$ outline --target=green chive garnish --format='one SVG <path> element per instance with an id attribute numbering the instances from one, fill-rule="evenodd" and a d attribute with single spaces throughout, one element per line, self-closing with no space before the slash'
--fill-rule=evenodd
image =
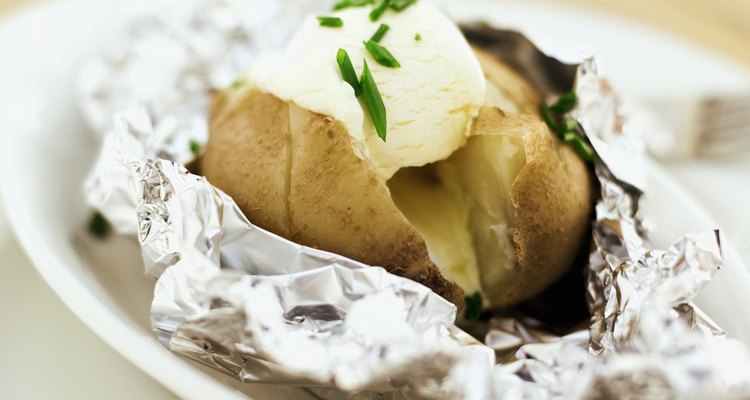
<path id="1" fill-rule="evenodd" d="M 483 301 L 482 296 L 480 292 L 475 292 L 469 296 L 465 296 L 465 304 L 464 317 L 469 320 L 479 320 L 483 309 Z"/>
<path id="2" fill-rule="evenodd" d="M 194 156 L 198 156 L 199 152 L 200 152 L 201 146 L 196 140 L 192 139 L 189 142 L 189 147 L 191 151 Z"/>
<path id="3" fill-rule="evenodd" d="M 362 7 L 368 5 L 373 4 L 374 0 L 342 0 L 335 4 L 333 10 L 340 10 L 352 7 Z"/>
<path id="4" fill-rule="evenodd" d="M 414 38 L 415 41 L 421 41 L 422 39 L 422 38 L 421 34 L 417 33 Z"/>
<path id="5" fill-rule="evenodd" d="M 329 27 L 333 27 L 335 28 L 342 27 L 344 23 L 342 19 L 337 17 L 317 17 L 319 21 L 320 26 Z"/>
<path id="6" fill-rule="evenodd" d="M 88 231 L 91 235 L 98 239 L 105 239 L 109 235 L 111 231 L 111 227 L 109 223 L 102 214 L 98 212 L 94 212 L 91 216 L 89 220 L 87 225 Z"/>
<path id="7" fill-rule="evenodd" d="M 375 4 L 375 8 L 373 9 L 369 15 L 370 19 L 374 22 L 380 19 L 380 18 L 388 8 L 390 4 L 390 0 L 377 0 Z"/>
<path id="8" fill-rule="evenodd" d="M 374 41 L 370 40 L 363 43 L 368 51 L 377 62 L 382 65 L 391 68 L 399 68 L 401 65 L 389 51 L 384 47 Z"/>
<path id="9" fill-rule="evenodd" d="M 387 135 L 387 119 L 385 106 L 369 67 L 365 59 L 364 67 L 360 81 L 364 103 L 372 121 L 378 136 L 385 142 Z"/>
<path id="10" fill-rule="evenodd" d="M 561 115 L 568 113 L 574 109 L 577 103 L 576 93 L 572 92 L 568 92 L 560 97 L 556 103 L 550 106 L 550 110 L 556 114 Z"/>
<path id="11" fill-rule="evenodd" d="M 557 133 L 559 130 L 555 115 L 554 116 L 549 106 L 543 102 L 542 102 L 540 106 L 540 113 L 543 119 L 548 126 L 553 132 Z"/>
<path id="12" fill-rule="evenodd" d="M 390 8 L 398 12 L 404 11 L 406 9 L 417 2 L 417 0 L 390 0 L 389 4 Z"/>
<path id="13" fill-rule="evenodd" d="M 593 161 L 595 153 L 593 149 L 580 133 L 578 122 L 574 119 L 570 118 L 562 118 L 577 106 L 577 99 L 574 92 L 568 92 L 560 97 L 556 103 L 551 106 L 549 106 L 544 103 L 540 104 L 540 112 L 544 121 L 549 127 L 558 137 L 561 141 L 571 146 L 579 155 L 584 161 L 589 162 Z"/>
<path id="14" fill-rule="evenodd" d="M 576 133 L 568 132 L 563 135 L 562 141 L 567 144 L 571 146 L 579 155 L 584 161 L 589 162 L 593 161 L 594 157 L 594 151 L 590 145 L 584 141 L 584 139 Z"/>
<path id="15" fill-rule="evenodd" d="M 230 86 L 232 90 L 237 90 L 244 86 L 246 82 L 245 81 L 244 79 L 238 79 L 233 82 L 232 82 Z"/>
<path id="16" fill-rule="evenodd" d="M 370 14 L 370 19 L 374 22 L 378 20 L 388 8 L 400 13 L 417 2 L 417 0 L 374 0 L 375 7 Z"/>
<path id="17" fill-rule="evenodd" d="M 360 96 L 362 92 L 362 89 L 353 66 L 350 58 L 347 52 L 343 49 L 339 49 L 337 53 L 336 59 L 343 79 L 353 88 L 356 96 Z"/>
<path id="18" fill-rule="evenodd" d="M 377 31 L 374 33 L 370 40 L 374 42 L 379 43 L 385 35 L 389 30 L 390 29 L 389 25 L 385 24 L 381 24 Z"/>
<path id="19" fill-rule="evenodd" d="M 576 132 L 578 127 L 578 123 L 575 119 L 568 118 L 560 122 L 559 127 L 559 134 L 564 135 L 565 133 L 572 132 Z"/>

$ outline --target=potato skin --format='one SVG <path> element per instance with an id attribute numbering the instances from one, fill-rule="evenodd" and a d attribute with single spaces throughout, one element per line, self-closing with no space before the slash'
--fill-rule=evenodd
<path id="1" fill-rule="evenodd" d="M 473 130 L 473 135 L 505 135 L 519 137 L 523 140 L 527 163 L 519 172 L 512 185 L 510 195 L 514 210 L 513 241 L 516 251 L 516 267 L 519 272 L 519 280 L 503 299 L 489 307 L 501 307 L 520 302 L 537 294 L 564 275 L 572 265 L 590 230 L 590 219 L 592 208 L 592 188 L 588 168 L 572 148 L 559 142 L 549 131 L 545 123 L 534 115 L 509 114 L 497 108 L 485 107 L 481 111 Z"/>
<path id="2" fill-rule="evenodd" d="M 234 92 L 224 92 L 215 97 L 210 112 L 210 136 L 204 151 L 200 169 L 213 185 L 221 189 L 231 196 L 250 220 L 256 225 L 282 236 L 289 237 L 290 229 L 286 183 L 288 174 L 286 161 L 290 146 L 289 107 L 286 103 L 275 97 L 254 92 L 239 98 L 234 98 Z"/>
<path id="3" fill-rule="evenodd" d="M 211 133 L 202 163 L 202 171 L 210 182 L 234 198 L 240 208 L 254 224 L 301 244 L 337 253 L 368 264 L 382 266 L 391 272 L 420 282 L 462 309 L 464 292 L 454 283 L 443 277 L 439 270 L 430 260 L 425 242 L 393 203 L 386 185 L 377 176 L 368 161 L 357 158 L 352 148 L 350 137 L 341 124 L 323 115 L 309 113 L 309 118 L 301 124 L 300 132 L 292 132 L 289 122 L 289 105 L 272 95 L 250 89 L 242 93 L 223 93 L 216 98 L 211 115 Z"/>
<path id="4" fill-rule="evenodd" d="M 581 247 L 590 231 L 591 201 L 591 188 L 587 169 L 575 151 L 568 146 L 559 146 L 558 152 L 549 152 L 547 157 L 541 157 L 530 162 L 518 175 L 513 185 L 511 196 L 515 208 L 513 241 L 516 247 L 517 265 L 519 272 L 519 280 L 514 288 L 508 294 L 502 304 L 511 304 L 527 299 L 540 292 L 559 279 L 571 268 Z"/>

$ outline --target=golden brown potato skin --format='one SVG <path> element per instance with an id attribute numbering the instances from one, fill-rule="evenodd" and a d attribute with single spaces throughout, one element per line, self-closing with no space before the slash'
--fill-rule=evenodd
<path id="1" fill-rule="evenodd" d="M 388 187 L 377 177 L 369 163 L 356 157 L 349 137 L 342 125 L 328 117 L 311 113 L 298 134 L 293 135 L 290 125 L 290 106 L 272 95 L 249 89 L 239 93 L 228 91 L 217 95 L 211 110 L 210 137 L 204 153 L 201 169 L 210 182 L 229 194 L 254 224 L 301 244 L 337 253 L 373 265 L 383 266 L 391 272 L 420 282 L 462 309 L 464 293 L 457 285 L 445 278 L 430 260 L 425 242 L 392 201 Z M 562 276 L 572 264 L 589 228 L 591 188 L 586 166 L 571 148 L 559 143 L 536 114 L 540 99 L 525 81 L 488 55 L 477 52 L 488 80 L 495 82 L 518 107 L 520 114 L 511 114 L 494 107 L 484 107 L 475 122 L 471 135 L 513 135 L 523 138 L 527 161 L 512 184 L 511 197 L 514 208 L 514 243 L 520 277 L 516 284 L 502 301 L 489 306 L 500 307 L 515 303 L 535 295 Z"/>
<path id="2" fill-rule="evenodd" d="M 334 252 L 371 265 L 379 265 L 394 273 L 420 282 L 459 307 L 463 308 L 463 291 L 454 283 L 444 278 L 437 267 L 430 261 L 425 242 L 394 205 L 386 185 L 378 178 L 368 162 L 357 158 L 352 149 L 350 137 L 341 124 L 328 117 L 312 113 L 298 134 L 292 137 L 289 121 L 289 105 L 273 96 L 259 91 L 247 90 L 231 101 L 228 93 L 218 95 L 211 113 L 211 135 L 203 158 L 202 171 L 210 182 L 232 196 L 246 215 L 254 224 L 301 244 Z"/>
<path id="3" fill-rule="evenodd" d="M 212 184 L 229 194 L 253 223 L 265 229 L 288 238 L 290 234 L 287 181 L 287 159 L 290 148 L 289 105 L 274 96 L 250 93 L 230 103 L 228 92 L 216 96 L 211 110 L 210 137 L 204 150 L 201 171 L 208 178 Z"/>

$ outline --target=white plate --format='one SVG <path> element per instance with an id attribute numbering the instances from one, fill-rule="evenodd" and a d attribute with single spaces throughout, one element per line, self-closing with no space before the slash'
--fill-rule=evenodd
<path id="1" fill-rule="evenodd" d="M 88 213 L 80 192 L 80 185 L 91 164 L 96 149 L 76 109 L 73 93 L 77 65 L 110 39 L 125 18 L 118 10 L 119 1 L 73 0 L 45 3 L 17 14 L 0 27 L 0 51 L 3 61 L 3 73 L 0 77 L 0 125 L 3 133 L 0 162 L 6 206 L 19 238 L 39 271 L 68 306 L 94 331 L 126 357 L 183 398 L 244 398 L 237 390 L 261 398 L 299 398 L 303 393 L 294 389 L 238 383 L 175 356 L 157 342 L 148 325 L 149 303 L 154 282 L 143 276 L 136 242 L 119 237 L 102 245 L 80 234 Z M 540 12 L 532 6 L 480 1 L 462 1 L 457 13 L 466 18 L 492 20 L 518 26 L 530 26 L 568 41 L 589 42 L 599 53 L 616 83 L 632 92 L 686 90 L 747 85 L 748 77 L 741 69 L 708 53 L 649 29 L 597 14 L 552 5 Z M 651 169 L 651 191 L 646 210 L 658 228 L 653 236 L 658 245 L 667 245 L 687 231 L 701 231 L 715 227 L 713 221 L 655 164 Z M 734 316 L 732 305 L 750 303 L 750 280 L 746 269 L 732 259 L 698 299 L 705 310 L 733 335 L 750 344 L 750 321 Z"/>

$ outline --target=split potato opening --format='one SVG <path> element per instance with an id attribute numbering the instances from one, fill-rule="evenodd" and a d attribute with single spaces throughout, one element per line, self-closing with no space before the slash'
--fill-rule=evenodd
<path id="1" fill-rule="evenodd" d="M 431 260 L 467 293 L 481 292 L 485 300 L 491 305 L 500 301 L 516 282 L 518 277 L 515 256 L 516 250 L 512 240 L 514 208 L 510 195 L 512 186 L 519 171 L 526 163 L 523 140 L 512 136 L 490 134 L 480 135 L 469 137 L 467 144 L 447 159 L 427 166 L 402 169 L 387 183 L 395 204 L 420 233 L 427 244 Z"/>

